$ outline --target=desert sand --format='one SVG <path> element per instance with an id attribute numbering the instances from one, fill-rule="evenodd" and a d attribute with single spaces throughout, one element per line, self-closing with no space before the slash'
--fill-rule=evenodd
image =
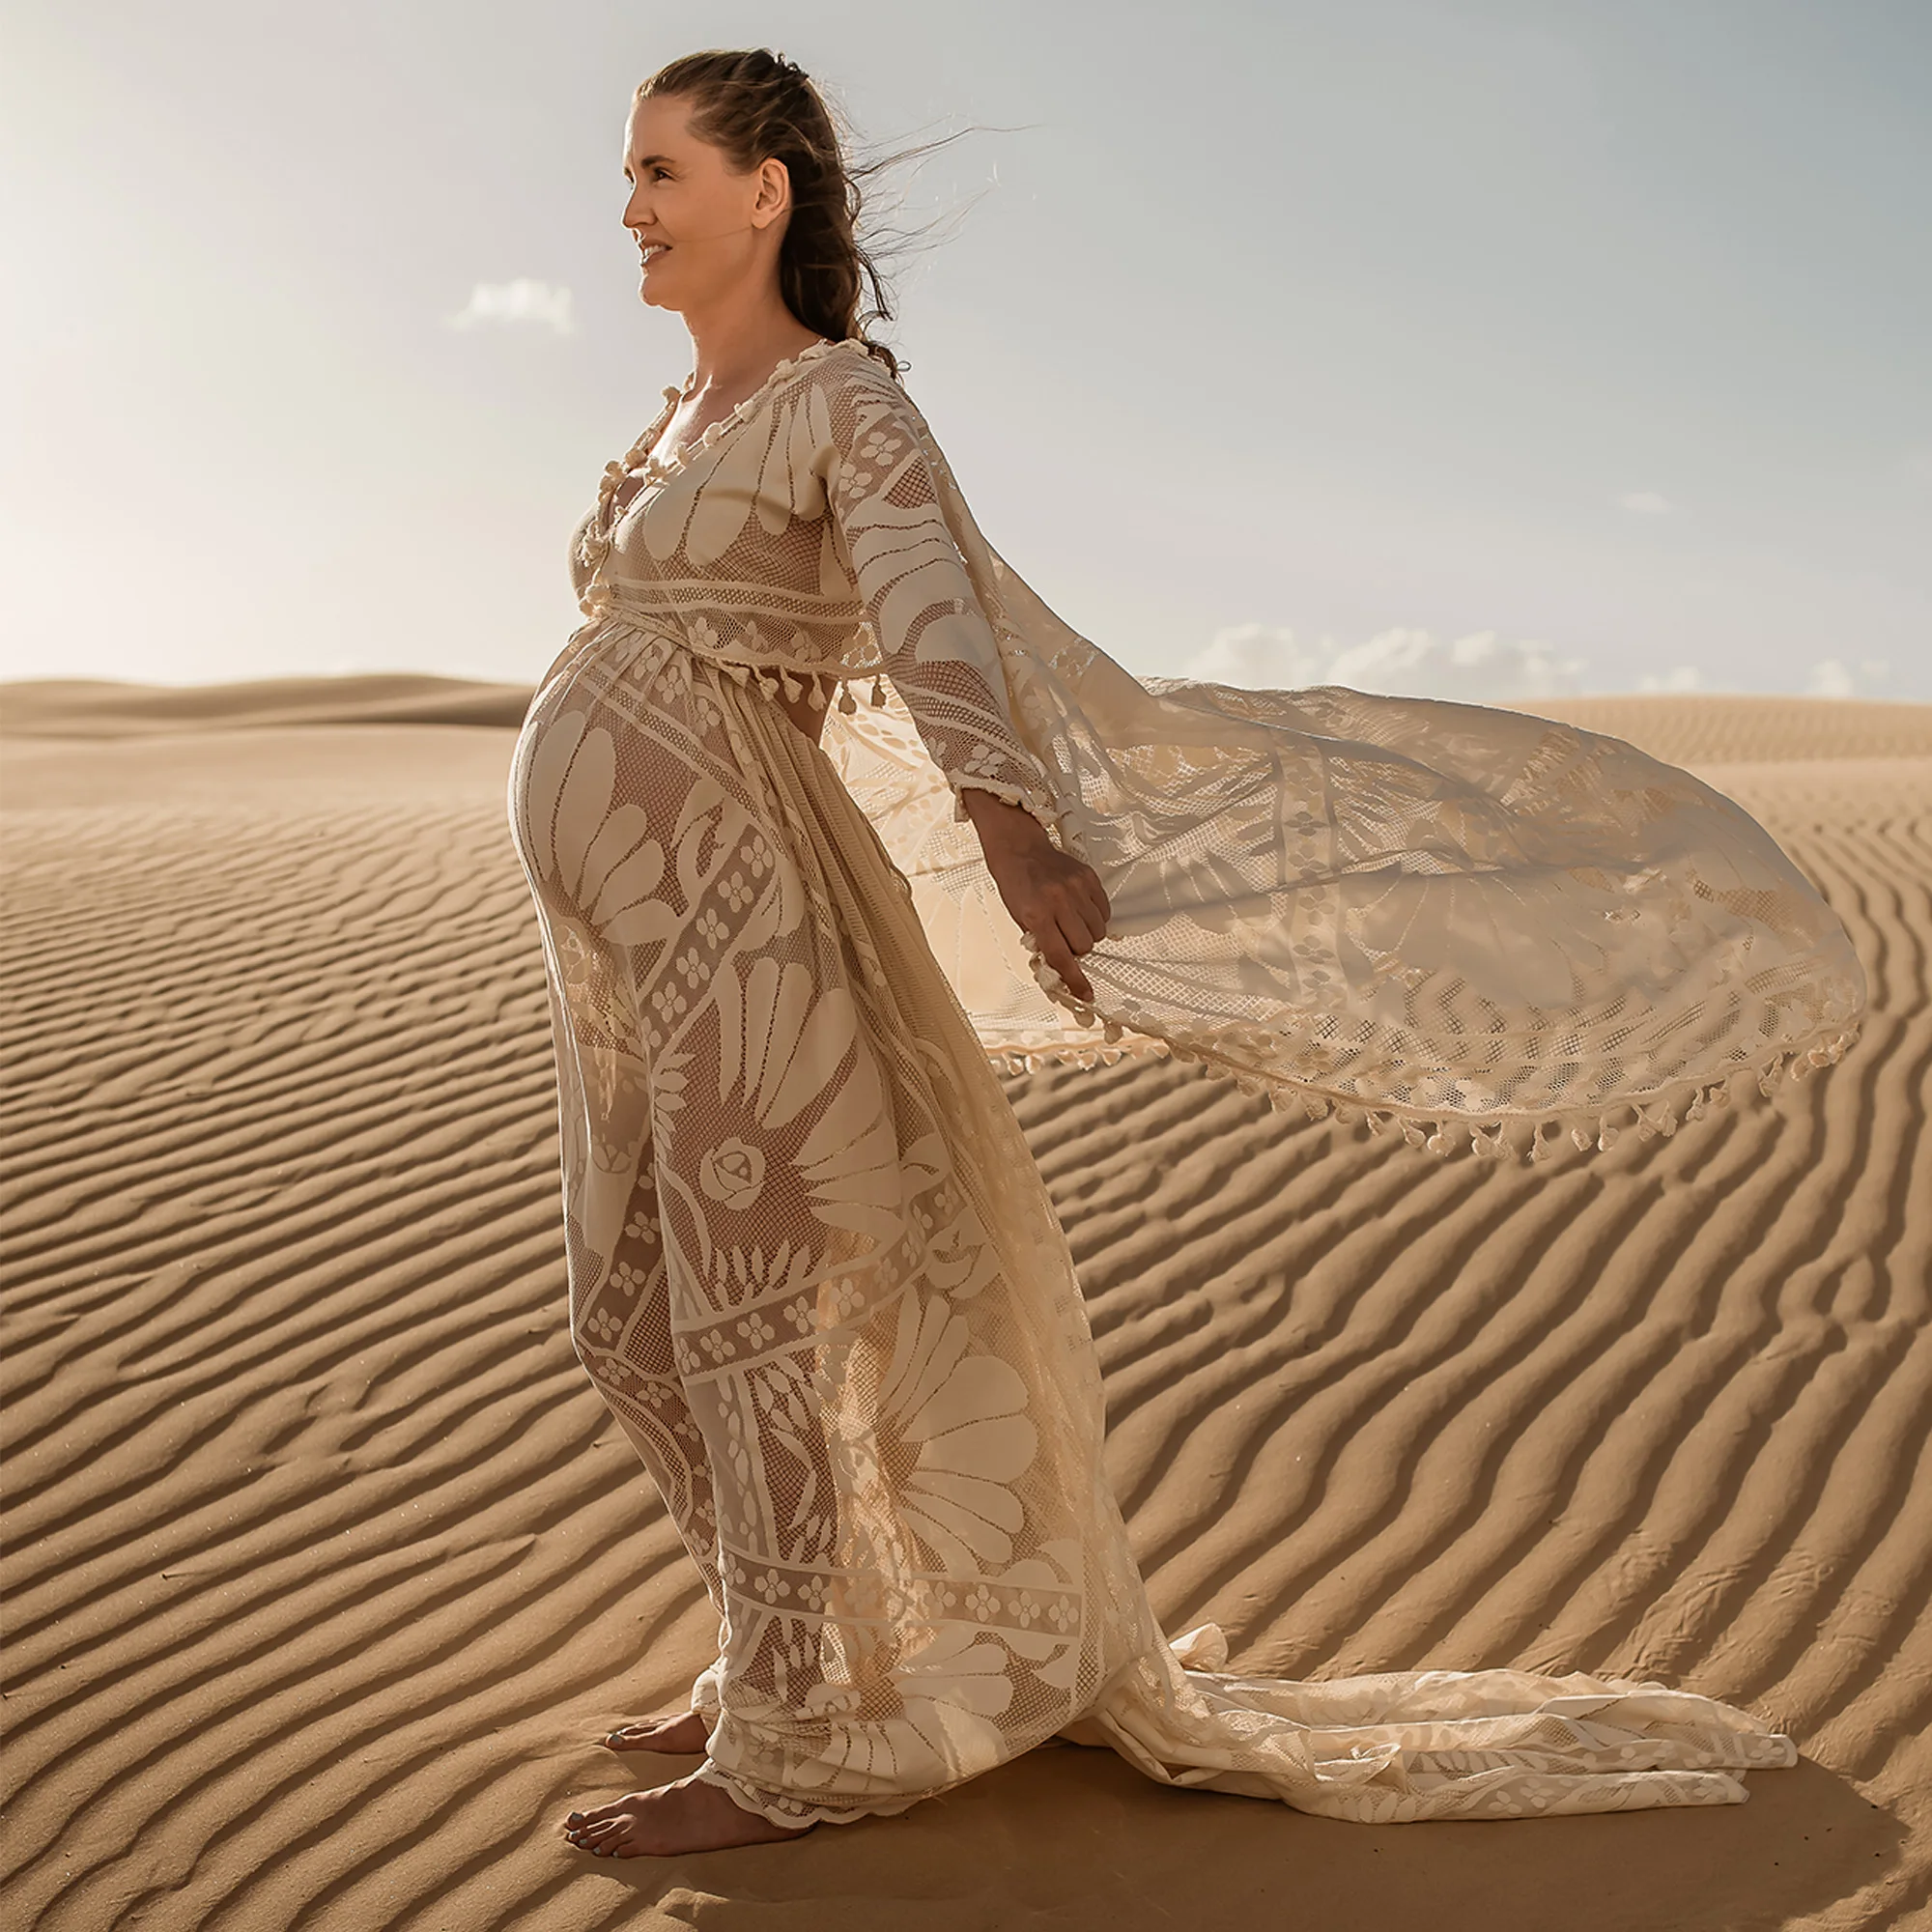
<path id="1" fill-rule="evenodd" d="M 1165 1629 L 1223 1623 L 1237 1669 L 1291 1676 L 1505 1664 L 1656 1678 L 1748 1707 L 1797 1739 L 1798 1767 L 1751 1774 L 1744 1805 L 1602 1816 L 1363 1828 L 1248 1799 L 1160 1789 L 1114 1753 L 1055 1745 L 896 1818 L 681 1861 L 592 1860 L 557 1834 L 565 1811 L 690 1768 L 600 1747 L 612 1723 L 677 1705 L 716 1634 L 696 1573 L 567 1337 L 553 1073 L 537 927 L 503 815 L 508 758 L 528 689 L 373 675 L 178 690 L 55 681 L 0 686 L 6 855 L 5 1690 L 8 1923 L 53 1932 L 656 1928 L 1318 1928 L 1509 1931 L 1906 1926 L 1932 1917 L 1932 1563 L 1928 947 L 1932 947 L 1932 706 L 1712 696 L 1549 700 L 1524 707 L 1624 736 L 1727 790 L 1771 828 L 1846 920 L 1871 979 L 1872 1011 L 1858 1045 L 1787 1105 L 1747 1096 L 1702 1131 L 1617 1147 L 1557 1173 L 1422 1155 L 1361 1126 L 1280 1112 L 1196 1065 L 1153 1059 L 1006 1078 L 1078 1261 L 1107 1380 L 1111 1471 Z"/>

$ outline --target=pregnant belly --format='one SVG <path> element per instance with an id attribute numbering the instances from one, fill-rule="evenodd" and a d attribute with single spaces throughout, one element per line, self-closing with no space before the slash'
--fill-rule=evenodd
<path id="1" fill-rule="evenodd" d="M 548 668 L 538 684 L 527 724 L 536 724 L 538 711 L 552 712 L 563 702 L 577 671 L 589 668 L 614 647 L 630 658 L 650 637 L 619 622 L 607 629 L 593 626 L 577 635 Z M 744 687 L 750 696 L 775 704 L 802 733 L 815 744 L 821 744 L 826 711 L 838 696 L 838 673 L 796 671 L 790 674 L 805 684 L 795 698 L 786 698 L 781 691 L 764 692 L 754 679 Z M 815 678 L 822 701 L 813 703 L 810 686 Z"/>

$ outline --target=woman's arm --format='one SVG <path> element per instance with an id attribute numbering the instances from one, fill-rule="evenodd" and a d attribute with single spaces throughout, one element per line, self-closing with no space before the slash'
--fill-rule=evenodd
<path id="1" fill-rule="evenodd" d="M 1097 875 L 1089 866 L 1060 851 L 1037 819 L 1022 808 L 1004 801 L 988 791 L 975 788 L 960 795 L 980 839 L 985 864 L 1009 911 L 1022 929 L 1037 938 L 1042 956 L 1079 1000 L 1092 1003 L 1094 993 L 1076 958 L 1104 937 L 1111 909 Z"/>
<path id="2" fill-rule="evenodd" d="M 1037 760 L 1014 729 L 998 645 L 945 519 L 916 421 L 889 378 L 865 375 L 829 393 L 833 433 L 826 487 L 834 526 L 882 657 L 929 753 L 954 794 L 954 818 L 975 824 L 989 870 L 1009 912 L 1076 998 L 1091 1002 L 1094 993 L 1075 958 L 1103 937 L 1110 908 L 1093 868 L 1062 852 L 1048 834 L 1054 802 Z"/>
<path id="3" fill-rule="evenodd" d="M 1055 804 L 1038 762 L 1014 730 L 998 645 L 945 520 L 916 420 L 895 384 L 883 373 L 858 372 L 826 392 L 832 425 L 824 480 L 836 536 L 885 666 L 935 763 L 955 796 L 954 821 L 966 821 L 964 795 L 970 787 L 990 791 L 1050 823 Z"/>

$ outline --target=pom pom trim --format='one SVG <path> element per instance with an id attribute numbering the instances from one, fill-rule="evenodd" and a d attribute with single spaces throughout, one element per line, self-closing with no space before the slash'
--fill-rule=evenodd
<path id="1" fill-rule="evenodd" d="M 1861 1035 L 1862 1020 L 1832 1027 L 1719 1074 L 1687 1077 L 1654 1093 L 1605 1106 L 1468 1115 L 1354 1095 L 1259 1071 L 1211 1048 L 1150 1031 L 1130 1028 L 1073 998 L 1029 939 L 1036 978 L 1061 1007 L 1090 1027 L 1099 1023 L 1106 1042 L 987 1044 L 986 1053 L 997 1070 L 1012 1076 L 1063 1065 L 1111 1065 L 1125 1058 L 1164 1058 L 1197 1063 L 1249 1094 L 1266 1094 L 1271 1111 L 1284 1112 L 1298 1106 L 1310 1121 L 1331 1118 L 1343 1125 L 1364 1121 L 1374 1136 L 1395 1127 L 1405 1145 L 1446 1158 L 1463 1142 L 1471 1155 L 1520 1166 L 1549 1159 L 1568 1142 L 1581 1152 L 1607 1152 L 1632 1126 L 1644 1141 L 1674 1135 L 1682 1124 L 1708 1119 L 1713 1109 L 1730 1104 L 1739 1081 L 1747 1075 L 1762 1096 L 1775 1098 L 1819 1067 L 1837 1063 Z"/>

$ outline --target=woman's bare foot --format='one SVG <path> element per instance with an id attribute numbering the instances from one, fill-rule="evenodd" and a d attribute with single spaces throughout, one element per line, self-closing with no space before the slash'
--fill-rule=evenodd
<path id="1" fill-rule="evenodd" d="M 696 1711 L 660 1717 L 622 1726 L 607 1735 L 603 1741 L 608 1747 L 619 1751 L 643 1750 L 675 1754 L 703 1754 L 710 1732 L 703 1719 Z"/>
<path id="2" fill-rule="evenodd" d="M 736 1847 L 801 1836 L 816 1827 L 784 1828 L 738 1805 L 724 1790 L 693 1774 L 659 1789 L 630 1793 L 607 1804 L 570 1813 L 565 1823 L 565 1834 L 571 1843 L 599 1857 L 670 1856 Z"/>

